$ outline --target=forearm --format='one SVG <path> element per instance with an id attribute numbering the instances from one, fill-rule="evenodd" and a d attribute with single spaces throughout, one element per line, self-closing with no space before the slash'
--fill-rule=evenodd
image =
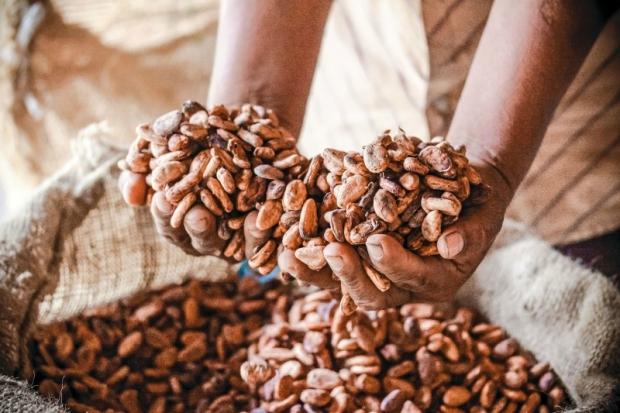
<path id="1" fill-rule="evenodd" d="M 297 136 L 301 127 L 306 104 L 320 47 L 321 40 L 331 1 L 327 0 L 307 1 L 301 0 L 222 0 L 214 66 L 209 96 L 209 103 L 237 104 L 247 102 L 258 103 L 273 108 L 293 134 Z"/>
<path id="2" fill-rule="evenodd" d="M 493 6 L 471 68 L 448 134 L 448 139 L 455 144 L 467 144 L 469 156 L 483 163 L 491 165 L 499 172 L 503 195 L 509 200 L 530 167 L 556 106 L 574 77 L 602 26 L 602 21 L 593 2 L 541 0 L 518 1 L 498 0 Z"/>

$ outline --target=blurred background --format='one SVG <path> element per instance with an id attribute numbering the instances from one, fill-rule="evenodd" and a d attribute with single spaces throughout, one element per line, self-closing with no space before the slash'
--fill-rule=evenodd
<path id="1" fill-rule="evenodd" d="M 70 153 L 70 140 L 75 137 L 80 129 L 93 122 L 106 121 L 114 144 L 125 145 L 132 139 L 132 132 L 136 124 L 150 119 L 186 99 L 205 100 L 217 21 L 217 0 L 165 1 L 105 1 L 63 0 L 46 2 L 17 0 L 3 0 L 0 4 L 0 131 L 3 137 L 2 162 L 0 181 L 3 191 L 0 200 L 5 216 L 7 209 L 14 209 L 42 179 L 55 171 L 67 160 Z"/>
<path id="2" fill-rule="evenodd" d="M 105 122 L 108 142 L 123 147 L 133 139 L 135 126 L 151 120 L 188 99 L 206 102 L 217 31 L 219 0 L 0 0 L 0 179 L 0 220 L 17 209 L 37 184 L 60 168 L 71 154 L 71 141 L 81 129 L 94 122 Z M 334 0 L 328 20 L 299 143 L 300 150 L 310 156 L 326 146 L 350 151 L 387 128 L 403 127 L 407 133 L 423 138 L 446 133 L 493 0 Z M 531 170 L 510 206 L 507 216 L 530 226 L 539 236 L 558 246 L 605 234 L 618 229 L 620 188 L 618 181 L 609 190 L 601 190 L 601 182 L 609 182 L 609 175 L 618 176 L 620 149 L 617 127 L 620 116 L 620 95 L 616 86 L 620 67 L 620 12 L 612 15 L 560 104 Z"/>
<path id="3" fill-rule="evenodd" d="M 189 99 L 206 101 L 217 27 L 219 0 L 134 0 L 130 2 L 119 0 L 2 0 L 0 4 L 0 131 L 3 143 L 0 177 L 2 216 L 15 209 L 41 180 L 58 169 L 69 157 L 71 140 L 83 128 L 93 122 L 105 121 L 109 129 L 111 142 L 121 146 L 130 143 L 135 125 L 149 120 Z M 358 9 L 359 2 L 346 0 L 334 3 L 323 42 L 331 46 L 322 49 L 303 134 L 326 137 L 338 135 L 338 145 L 343 148 L 357 148 L 354 136 L 372 136 L 388 127 L 402 126 L 410 133 L 422 136 L 429 135 L 423 108 L 427 90 L 428 67 L 425 37 L 418 2 L 378 2 L 364 0 L 363 15 Z M 394 52 L 384 51 L 380 39 L 365 39 L 365 57 L 357 55 L 350 42 L 366 24 L 368 15 L 402 24 L 380 27 L 386 37 L 398 36 L 412 47 Z M 391 87 L 388 109 L 382 90 L 366 80 L 368 75 L 362 70 L 364 57 L 372 59 L 374 74 L 381 76 L 382 87 Z M 358 96 L 353 102 L 342 93 L 342 102 L 332 96 L 316 93 L 317 86 L 334 90 L 346 87 L 349 96 Z M 417 87 L 402 90 L 402 73 Z M 398 75 L 389 69 L 395 61 L 400 64 Z"/>

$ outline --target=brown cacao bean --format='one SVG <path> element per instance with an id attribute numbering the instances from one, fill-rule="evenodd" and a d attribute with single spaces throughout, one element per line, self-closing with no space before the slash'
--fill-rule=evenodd
<path id="1" fill-rule="evenodd" d="M 389 158 L 387 149 L 383 145 L 375 143 L 377 144 L 373 144 L 367 145 L 362 148 L 363 152 L 363 157 L 365 166 L 370 172 L 374 173 L 378 173 L 382 172 L 387 169 L 389 162 Z"/>
<path id="2" fill-rule="evenodd" d="M 273 180 L 277 179 L 280 180 L 284 177 L 284 173 L 279 169 L 275 167 L 270 165 L 262 164 L 263 165 L 256 166 L 253 170 L 255 175 L 266 179 Z"/>
<path id="3" fill-rule="evenodd" d="M 266 230 L 276 225 L 279 221 L 283 211 L 282 205 L 279 200 L 267 200 L 260 208 L 256 220 L 256 227 L 260 230 Z"/>
<path id="4" fill-rule="evenodd" d="M 323 246 L 305 246 L 307 247 L 302 247 L 295 250 L 295 257 L 305 264 L 311 269 L 317 271 L 323 268 L 327 263 L 323 255 Z"/>
<path id="5" fill-rule="evenodd" d="M 376 193 L 374 197 L 373 204 L 374 210 L 378 217 L 388 223 L 394 222 L 398 218 L 397 211 L 397 204 L 395 199 L 393 195 L 384 189 L 379 189 Z"/>
<path id="6" fill-rule="evenodd" d="M 174 110 L 163 115 L 156 119 L 153 124 L 152 128 L 154 133 L 160 136 L 166 137 L 174 132 L 179 127 L 183 117 L 183 115 L 179 110 Z"/>
<path id="7" fill-rule="evenodd" d="M 432 242 L 436 241 L 439 237 L 441 233 L 441 227 L 442 219 L 441 221 L 442 216 L 440 212 L 436 210 L 431 210 L 425 217 L 422 223 L 421 228 L 422 234 L 426 240 Z"/>
<path id="8" fill-rule="evenodd" d="M 301 211 L 299 228 L 301 237 L 306 240 L 307 240 L 318 234 L 318 219 L 316 203 L 313 198 L 308 198 L 304 203 Z"/>
<path id="9" fill-rule="evenodd" d="M 294 211 L 301 210 L 306 200 L 307 196 L 307 191 L 306 186 L 300 179 L 296 179 L 291 181 L 287 184 L 283 195 L 282 202 L 285 211 Z"/>

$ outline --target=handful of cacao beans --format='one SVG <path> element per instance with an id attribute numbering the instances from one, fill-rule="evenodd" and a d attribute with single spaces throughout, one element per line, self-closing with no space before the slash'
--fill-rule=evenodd
<path id="1" fill-rule="evenodd" d="M 295 251 L 295 256 L 313 270 L 319 270 L 327 265 L 322 249 L 330 242 L 345 242 L 356 246 L 367 275 L 381 292 L 390 289 L 390 281 L 372 266 L 364 244 L 370 235 L 382 233 L 392 236 L 408 249 L 421 256 L 438 255 L 436 243 L 444 228 L 457 220 L 463 207 L 483 203 L 487 191 L 478 173 L 469 163 L 463 147 L 456 149 L 439 137 L 426 143 L 400 130 L 393 137 L 388 130 L 357 153 L 328 149 L 309 160 L 296 151 L 294 137 L 283 128 L 274 112 L 259 106 L 246 104 L 240 107 L 216 106 L 208 110 L 196 102 L 185 102 L 181 110 L 169 112 L 150 125 L 144 124 L 137 127 L 138 136 L 120 167 L 146 176 L 149 192 L 163 191 L 167 200 L 176 207 L 170 221 L 173 228 L 182 225 L 184 214 L 199 201 L 218 218 L 218 236 L 228 241 L 222 255 L 239 261 L 244 258 L 243 222 L 248 213 L 257 209 L 256 227 L 261 230 L 271 230 L 271 239 L 256 248 L 248 264 L 262 274 L 268 274 L 276 265 L 278 244 Z M 355 310 L 354 301 L 343 291 L 343 307 L 349 312 Z"/>
<path id="2" fill-rule="evenodd" d="M 317 188 L 322 197 L 318 207 L 310 196 L 303 202 L 297 226 L 294 222 L 285 232 L 282 242 L 284 247 L 295 251 L 295 256 L 313 270 L 319 270 L 327 264 L 322 251 L 328 242 L 346 242 L 356 247 L 366 274 L 380 291 L 387 291 L 391 285 L 389 280 L 373 267 L 364 244 L 371 234 L 387 234 L 399 241 L 403 246 L 421 256 L 438 255 L 436 243 L 444 228 L 457 220 L 464 206 L 476 205 L 484 202 L 488 191 L 477 171 L 469 164 L 464 147 L 456 149 L 441 138 L 435 138 L 429 142 L 408 136 L 401 130 L 393 137 L 388 130 L 372 142 L 362 148 L 362 152 L 345 152 L 328 148 L 312 159 L 303 181 L 309 194 Z M 301 204 L 302 195 L 295 197 L 294 205 L 286 199 L 286 191 L 283 203 L 285 211 L 292 212 Z M 343 311 L 352 312 L 357 307 L 344 290 L 342 304 Z M 298 190 L 294 193 L 305 195 L 305 191 Z"/>
<path id="3" fill-rule="evenodd" d="M 243 225 L 246 214 L 255 210 L 259 211 L 257 224 L 262 230 L 277 226 L 282 214 L 282 197 L 287 182 L 300 178 L 307 169 L 308 161 L 295 150 L 296 140 L 288 131 L 280 126 L 279 119 L 273 111 L 257 105 L 246 104 L 240 107 L 214 106 L 208 110 L 197 102 L 186 101 L 181 109 L 164 114 L 152 123 L 139 125 L 136 130 L 137 136 L 124 160 L 119 163 L 119 168 L 146 175 L 147 204 L 154 192 L 163 191 L 166 200 L 176 207 L 169 222 L 174 229 L 180 227 L 188 210 L 197 203 L 201 203 L 217 218 L 218 228 L 217 235 L 228 243 L 222 252 L 225 257 L 240 261 L 244 258 L 244 244 Z M 276 265 L 276 241 L 270 240 L 260 248 L 249 263 L 261 274 L 268 274 Z M 274 231 L 271 237 L 278 239 L 283 234 Z"/>

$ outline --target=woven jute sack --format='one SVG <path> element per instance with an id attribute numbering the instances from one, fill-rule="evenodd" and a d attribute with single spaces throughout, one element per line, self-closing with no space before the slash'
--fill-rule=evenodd
<path id="1" fill-rule="evenodd" d="M 147 208 L 131 209 L 122 201 L 117 185 L 118 173 L 116 163 L 121 156 L 121 151 L 103 143 L 103 139 L 107 138 L 104 125 L 98 124 L 86 128 L 72 144 L 73 158 L 57 173 L 42 184 L 28 203 L 19 209 L 12 218 L 0 225 L 0 349 L 0 373 L 19 376 L 31 369 L 26 346 L 29 335 L 36 325 L 66 318 L 80 313 L 85 309 L 114 301 L 140 291 L 184 281 L 189 275 L 213 281 L 228 280 L 234 273 L 234 268 L 224 261 L 213 257 L 190 257 L 160 237 L 155 231 Z M 7 399 L 0 397 L 0 412 Z"/>
<path id="2" fill-rule="evenodd" d="M 116 300 L 136 292 L 183 281 L 189 275 L 215 281 L 229 279 L 235 270 L 217 258 L 188 256 L 159 237 L 154 229 L 147 209 L 131 209 L 124 204 L 117 188 L 118 172 L 115 165 L 122 152 L 103 143 L 106 137 L 105 125 L 99 124 L 86 128 L 72 144 L 73 157 L 65 167 L 42 185 L 32 199 L 12 219 L 0 225 L 0 374 L 0 412 L 63 411 L 58 402 L 40 399 L 28 385 L 30 366 L 26 345 L 31 334 L 38 325 L 69 317 L 89 308 Z M 620 373 L 620 294 L 602 274 L 591 271 L 563 256 L 516 224 L 507 222 L 492 249 L 474 275 L 459 293 L 458 301 L 478 310 L 491 321 L 502 326 L 540 359 L 549 361 L 564 383 L 574 403 L 571 412 L 597 412 L 614 409 Z"/>

